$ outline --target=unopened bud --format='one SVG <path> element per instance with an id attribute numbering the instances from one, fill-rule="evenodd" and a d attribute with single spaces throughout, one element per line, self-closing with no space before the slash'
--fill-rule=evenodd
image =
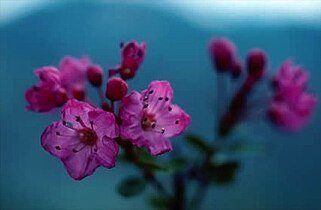
<path id="1" fill-rule="evenodd" d="M 103 72 L 102 68 L 98 65 L 92 65 L 88 67 L 87 72 L 87 78 L 93 86 L 98 87 L 100 87 L 102 84 L 103 76 Z"/>
<path id="2" fill-rule="evenodd" d="M 109 80 L 108 79 L 106 93 L 106 97 L 112 101 L 115 101 L 120 100 L 126 95 L 128 90 L 128 86 L 126 82 L 120 78 L 113 78 Z"/>
<path id="3" fill-rule="evenodd" d="M 266 55 L 264 51 L 260 49 L 252 49 L 248 54 L 247 60 L 247 64 L 248 74 L 258 79 L 259 79 L 262 77 L 265 70 L 266 62 L 267 60 Z"/>
<path id="4" fill-rule="evenodd" d="M 85 89 L 83 85 L 75 85 L 72 90 L 72 96 L 76 99 L 80 101 L 83 101 L 84 100 L 86 95 L 85 93 Z"/>
<path id="5" fill-rule="evenodd" d="M 234 45 L 230 40 L 223 38 L 218 38 L 212 40 L 209 45 L 209 49 L 210 55 L 212 59 L 213 64 L 219 72 L 220 71 L 224 71 L 229 70 L 233 62 L 236 51 L 236 49 Z"/>

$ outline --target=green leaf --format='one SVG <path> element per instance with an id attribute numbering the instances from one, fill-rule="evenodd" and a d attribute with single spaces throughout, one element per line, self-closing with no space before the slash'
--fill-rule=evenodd
<path id="1" fill-rule="evenodd" d="M 187 166 L 188 165 L 188 161 L 186 159 L 182 158 L 177 158 L 172 160 L 168 163 L 167 167 L 167 171 L 171 173 L 174 173 L 181 170 Z"/>
<path id="2" fill-rule="evenodd" d="M 238 172 L 239 167 L 239 163 L 235 161 L 227 161 L 227 162 L 220 164 L 213 164 L 209 165 L 208 170 L 207 170 L 210 180 L 217 184 L 221 184 L 222 185 L 231 183 L 235 178 L 237 170 Z"/>
<path id="3" fill-rule="evenodd" d="M 263 143 L 254 142 L 246 141 L 238 141 L 228 147 L 228 151 L 236 154 L 249 155 L 263 155 L 267 154 L 269 150 L 268 145 L 267 145 Z"/>
<path id="4" fill-rule="evenodd" d="M 211 153 L 213 150 L 210 145 L 200 137 L 196 135 L 192 134 L 188 134 L 185 139 L 186 139 L 187 143 L 188 143 L 193 147 L 199 150 L 200 152 Z"/>
<path id="5" fill-rule="evenodd" d="M 122 183 L 118 184 L 117 189 L 118 193 L 124 197 L 131 197 L 137 195 L 141 193 L 145 190 L 146 186 L 146 181 L 143 179 L 139 177 L 130 177 L 120 182 Z"/>
<path id="6" fill-rule="evenodd" d="M 160 210 L 166 210 L 168 206 L 168 201 L 164 198 L 159 196 L 155 197 L 157 196 L 152 196 L 154 197 L 150 197 L 149 200 L 148 199 L 150 205 L 154 208 Z"/>

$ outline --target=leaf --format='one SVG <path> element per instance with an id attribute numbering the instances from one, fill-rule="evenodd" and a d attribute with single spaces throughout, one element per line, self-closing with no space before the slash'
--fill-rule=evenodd
<path id="1" fill-rule="evenodd" d="M 267 145 L 263 143 L 254 142 L 246 141 L 238 141 L 228 147 L 228 151 L 233 153 L 247 155 L 264 155 L 268 153 L 269 149 Z"/>
<path id="2" fill-rule="evenodd" d="M 178 159 L 174 159 L 168 163 L 167 167 L 167 171 L 171 173 L 174 173 L 181 170 L 187 166 L 188 165 L 188 161 L 186 159 L 182 158 L 176 158 Z"/>
<path id="3" fill-rule="evenodd" d="M 211 153 L 213 150 L 209 144 L 208 146 L 208 143 L 206 141 L 202 140 L 202 138 L 196 135 L 192 134 L 188 134 L 185 139 L 186 139 L 187 143 L 188 143 L 192 146 L 200 151 L 200 152 Z"/>
<path id="4" fill-rule="evenodd" d="M 227 161 L 227 162 L 220 164 L 213 164 L 209 165 L 208 170 L 208 174 L 211 180 L 212 181 L 217 184 L 221 184 L 222 185 L 231 183 L 235 178 L 237 172 L 239 168 L 239 163 L 235 161 Z"/>
<path id="5" fill-rule="evenodd" d="M 130 177 L 123 180 L 119 185 L 118 183 L 117 189 L 118 193 L 124 197 L 131 197 L 137 195 L 141 193 L 145 190 L 146 186 L 146 181 L 143 179 L 139 177 Z"/>
<path id="6" fill-rule="evenodd" d="M 152 196 L 154 197 L 150 197 L 149 200 L 148 199 L 150 205 L 156 209 L 161 210 L 166 210 L 168 207 L 168 201 L 164 198 L 159 196 L 155 197 L 157 196 Z"/>

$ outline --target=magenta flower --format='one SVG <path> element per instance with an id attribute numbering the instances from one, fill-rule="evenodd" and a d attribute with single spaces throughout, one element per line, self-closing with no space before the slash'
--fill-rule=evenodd
<path id="1" fill-rule="evenodd" d="M 133 143 L 133 145 L 140 147 L 146 147 L 152 155 L 159 155 L 168 152 L 172 150 L 172 146 L 169 140 L 169 138 L 179 135 L 187 128 L 191 120 L 188 114 L 185 113 L 179 106 L 170 104 L 173 97 L 173 92 L 170 84 L 166 81 L 154 81 L 149 85 L 148 89 L 140 93 L 134 91 L 128 96 L 123 98 L 120 109 L 120 117 L 122 121 L 120 128 L 120 134 L 123 139 L 127 139 Z"/>
<path id="2" fill-rule="evenodd" d="M 85 91 L 85 83 L 87 76 L 87 69 L 91 63 L 92 62 L 88 59 L 90 58 L 83 57 L 79 59 L 74 58 L 69 56 L 65 56 L 61 61 L 59 65 L 60 75 L 62 86 L 66 89 L 68 94 L 69 94 L 69 97 L 74 97 L 73 92 L 77 92 L 79 95 L 79 91 Z"/>
<path id="3" fill-rule="evenodd" d="M 310 117 L 317 102 L 316 97 L 306 92 L 305 87 L 308 80 L 308 75 L 306 71 L 302 68 L 291 65 L 293 63 L 289 60 L 282 64 L 273 81 L 275 89 L 274 95 L 271 100 L 268 111 L 268 115 L 271 121 L 278 126 L 286 130 L 293 131 L 297 130 L 303 127 L 307 122 Z"/>
<path id="4" fill-rule="evenodd" d="M 35 74 L 39 77 L 40 80 L 38 84 L 28 89 L 25 93 L 25 97 L 29 104 L 26 109 L 37 112 L 47 112 L 53 109 L 53 108 L 61 106 L 68 100 L 66 92 L 61 86 L 61 82 L 59 72 L 56 68 L 52 67 L 42 67 L 42 68 L 35 70 Z"/>
<path id="5" fill-rule="evenodd" d="M 125 80 L 133 78 L 144 59 L 146 51 L 146 45 L 144 42 L 140 44 L 139 43 L 135 41 L 131 41 L 124 46 L 122 46 L 122 50 L 121 55 L 122 56 L 120 65 L 109 69 L 109 75 L 110 77 L 118 73 L 120 74 L 121 78 Z"/>
<path id="6" fill-rule="evenodd" d="M 41 143 L 44 149 L 51 154 L 62 160 L 66 169 L 71 177 L 76 180 L 80 180 L 87 176 L 91 175 L 97 167 L 102 166 L 107 168 L 111 168 L 115 166 L 116 157 L 118 153 L 118 146 L 114 140 L 118 135 L 118 128 L 116 124 L 114 115 L 97 108 L 93 107 L 87 103 L 71 99 L 66 103 L 61 112 L 61 121 L 55 122 L 46 128 L 41 137 Z"/>

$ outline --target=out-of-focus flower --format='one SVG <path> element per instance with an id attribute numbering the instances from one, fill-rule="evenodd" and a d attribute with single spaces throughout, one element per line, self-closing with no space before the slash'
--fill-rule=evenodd
<path id="1" fill-rule="evenodd" d="M 308 81 L 308 74 L 303 68 L 294 66 L 290 60 L 286 60 L 282 65 L 274 78 L 273 77 L 274 94 L 270 102 L 269 108 L 267 113 L 272 123 L 286 130 L 293 131 L 298 130 L 304 126 L 307 122 L 310 117 L 317 102 L 316 97 L 306 92 L 305 88 Z"/>
<path id="2" fill-rule="evenodd" d="M 128 90 L 128 86 L 126 82 L 120 78 L 112 78 L 107 82 L 106 93 L 106 97 L 112 101 L 116 101 L 120 100 L 126 95 Z"/>
<path id="3" fill-rule="evenodd" d="M 214 66 L 219 72 L 230 70 L 231 67 L 234 61 L 236 52 L 236 48 L 233 43 L 229 40 L 225 38 L 215 38 L 210 41 L 209 48 L 209 52 Z"/>
<path id="4" fill-rule="evenodd" d="M 37 112 L 47 112 L 51 110 L 56 107 L 62 106 L 68 99 L 66 92 L 61 86 L 61 82 L 59 72 L 56 68 L 52 67 L 45 67 L 35 70 L 35 74 L 40 78 L 39 84 L 32 87 L 28 89 L 25 93 L 25 97 L 29 104 L 26 109 Z"/>
<path id="5" fill-rule="evenodd" d="M 132 42 L 129 42 L 123 46 L 122 45 L 121 60 L 121 64 L 118 66 L 109 69 L 109 75 L 110 77 L 118 73 L 120 74 L 121 78 L 125 80 L 130 79 L 134 77 L 138 69 L 142 63 L 144 59 L 146 52 L 146 45 L 143 41 L 140 45 L 139 43 L 135 41 L 130 41 Z"/>
<path id="6" fill-rule="evenodd" d="M 267 60 L 266 55 L 264 51 L 260 49 L 253 49 L 248 53 L 247 60 L 247 68 L 249 76 L 250 76 L 258 80 L 259 79 L 264 75 L 266 64 Z"/>
<path id="7" fill-rule="evenodd" d="M 96 87 L 100 87 L 102 85 L 103 77 L 103 72 L 102 68 L 98 65 L 90 65 L 87 70 L 87 78 L 92 85 Z"/>
<path id="8" fill-rule="evenodd" d="M 60 159 L 71 177 L 76 180 L 80 180 L 87 176 L 91 175 L 97 167 L 102 166 L 107 168 L 111 168 L 115 166 L 116 157 L 118 153 L 118 146 L 114 140 L 118 135 L 118 128 L 115 122 L 115 118 L 113 114 L 91 106 L 87 103 L 71 99 L 64 106 L 61 113 L 61 121 L 55 122 L 46 128 L 41 137 L 41 144 L 46 151 Z"/>
<path id="9" fill-rule="evenodd" d="M 91 60 L 90 62 L 89 58 L 85 57 L 78 59 L 69 56 L 65 56 L 61 61 L 59 65 L 60 74 L 61 82 L 62 86 L 67 90 L 67 92 L 71 98 L 74 97 L 78 99 L 81 99 L 78 97 L 76 97 L 72 94 L 75 92 L 79 93 L 80 90 L 84 90 L 82 91 L 85 92 L 85 83 L 87 74 L 87 70 L 90 65 L 91 65 Z"/>
<path id="10" fill-rule="evenodd" d="M 168 152 L 172 150 L 172 146 L 169 140 L 169 138 L 179 135 L 187 128 L 191 120 L 188 114 L 185 113 L 179 106 L 171 104 L 173 93 L 171 86 L 167 81 L 154 81 L 149 85 L 148 89 L 140 93 L 133 91 L 130 95 L 123 98 L 121 103 L 120 112 L 120 117 L 122 121 L 120 128 L 121 138 L 130 140 L 135 146 L 142 147 L 146 147 L 152 155 L 159 155 Z"/>

